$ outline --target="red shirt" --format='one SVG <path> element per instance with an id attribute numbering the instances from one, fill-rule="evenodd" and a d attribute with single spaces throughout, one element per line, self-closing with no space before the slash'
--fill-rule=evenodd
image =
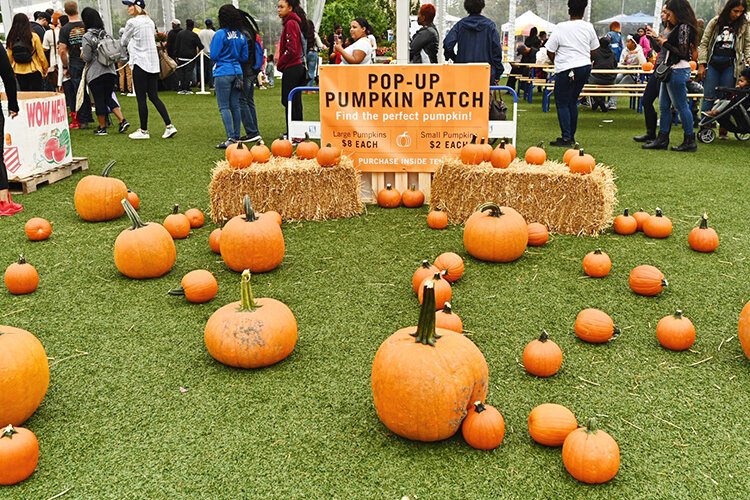
<path id="1" fill-rule="evenodd" d="M 303 64 L 303 56 L 302 33 L 300 27 L 301 19 L 293 12 L 283 19 L 283 28 L 280 39 L 279 58 L 277 65 L 277 69 L 282 72 L 287 68 Z"/>

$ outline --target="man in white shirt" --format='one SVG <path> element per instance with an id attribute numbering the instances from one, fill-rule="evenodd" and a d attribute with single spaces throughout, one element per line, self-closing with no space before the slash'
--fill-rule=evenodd
<path id="1" fill-rule="evenodd" d="M 591 70 L 591 61 L 595 52 L 599 46 L 598 38 L 591 23 L 583 21 L 584 12 L 589 0 L 568 0 L 568 6 L 570 21 L 558 24 L 547 42 L 545 46 L 550 59 L 554 64 L 555 79 L 554 92 L 557 114 L 562 136 L 551 142 L 552 146 L 568 147 L 574 144 L 578 117 L 578 100 L 584 85 L 588 80 Z"/>

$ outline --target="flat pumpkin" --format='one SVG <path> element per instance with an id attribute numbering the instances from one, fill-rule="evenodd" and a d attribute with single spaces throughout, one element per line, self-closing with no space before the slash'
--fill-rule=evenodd
<path id="1" fill-rule="evenodd" d="M 528 430 L 530 435 L 534 441 L 545 446 L 555 447 L 562 446 L 567 436 L 572 432 L 577 429 L 578 425 L 576 418 L 573 412 L 564 406 L 552 403 L 544 403 L 534 408 L 529 414 L 527 421 Z"/>
<path id="2" fill-rule="evenodd" d="M 285 252 L 285 243 L 281 228 L 273 218 L 258 218 L 253 210 L 249 196 L 245 195 L 243 202 L 245 214 L 233 217 L 223 228 L 220 239 L 220 250 L 222 258 L 227 266 L 234 271 L 241 272 L 247 269 L 255 273 L 259 273 L 271 271 L 280 265 L 283 260 Z"/>
<path id="3" fill-rule="evenodd" d="M 27 429 L 10 425 L 0 429 L 0 485 L 13 485 L 23 481 L 32 475 L 38 463 L 39 451 L 38 441 L 34 433 Z"/>
<path id="4" fill-rule="evenodd" d="M 111 160 L 104 169 L 101 176 L 93 175 L 86 176 L 77 183 L 74 195 L 74 204 L 76 212 L 84 221 L 95 222 L 113 220 L 122 216 L 124 212 L 120 201 L 128 197 L 128 189 L 124 182 L 118 179 L 109 176 L 116 161 Z"/>
<path id="5" fill-rule="evenodd" d="M 616 327 L 611 317 L 603 311 L 593 308 L 588 308 L 579 312 L 574 323 L 574 331 L 576 336 L 582 340 L 591 343 L 605 343 L 620 333 L 620 329 Z"/>
<path id="6" fill-rule="evenodd" d="M 631 290 L 637 294 L 645 296 L 654 296 L 659 294 L 669 284 L 661 271 L 654 266 L 646 265 L 640 265 L 631 270 L 628 281 Z"/>
<path id="7" fill-rule="evenodd" d="M 114 261 L 119 272 L 128 277 L 135 279 L 157 278 L 169 272 L 176 261 L 176 248 L 172 237 L 164 227 L 157 223 L 143 223 L 135 210 L 127 200 L 122 200 L 123 207 L 131 222 L 132 227 L 124 230 L 118 235 L 114 245 Z"/>
<path id="8" fill-rule="evenodd" d="M 40 341 L 30 332 L 10 326 L 0 325 L 0 390 L 0 420 L 6 424 L 20 425 L 24 422 L 35 412 L 42 402 L 48 389 L 50 378 L 48 359 L 44 348 Z"/>

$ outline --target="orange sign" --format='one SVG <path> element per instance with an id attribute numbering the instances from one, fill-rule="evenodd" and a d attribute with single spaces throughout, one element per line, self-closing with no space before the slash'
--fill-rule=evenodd
<path id="1" fill-rule="evenodd" d="M 470 141 L 473 134 L 479 137 L 487 137 L 488 133 L 490 66 L 486 64 L 462 64 L 457 65 L 324 65 L 320 69 L 321 143 L 337 145 L 346 154 L 352 157 L 355 167 L 363 171 L 390 172 L 435 172 L 443 156 L 456 156 L 463 145 Z"/>

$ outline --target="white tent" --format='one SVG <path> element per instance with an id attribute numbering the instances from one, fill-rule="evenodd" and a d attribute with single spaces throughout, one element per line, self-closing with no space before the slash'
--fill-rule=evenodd
<path id="1" fill-rule="evenodd" d="M 537 27 L 538 31 L 544 31 L 551 32 L 556 25 L 540 17 L 531 11 L 527 11 L 515 18 L 515 27 L 513 31 L 516 36 L 521 35 L 528 34 L 528 30 L 532 27 Z M 506 32 L 511 32 L 511 23 L 507 22 L 501 26 L 501 31 Z"/>

